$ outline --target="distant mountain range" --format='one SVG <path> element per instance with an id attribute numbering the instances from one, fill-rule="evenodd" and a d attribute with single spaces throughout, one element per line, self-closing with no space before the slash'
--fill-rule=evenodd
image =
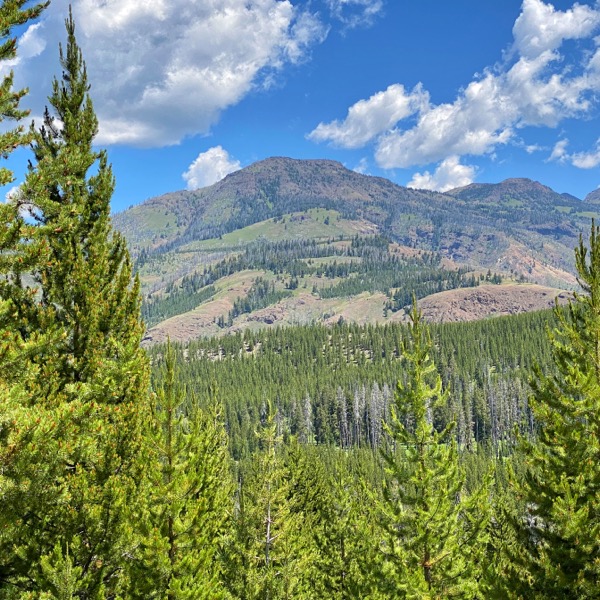
<path id="1" fill-rule="evenodd" d="M 124 233 L 136 258 L 148 303 L 168 300 L 181 292 L 183 277 L 191 278 L 227 259 L 238 257 L 255 245 L 270 246 L 283 267 L 272 265 L 243 263 L 236 272 L 255 270 L 262 274 L 247 277 L 247 285 L 257 277 L 292 276 L 288 270 L 292 254 L 296 260 L 308 261 L 307 250 L 274 250 L 276 245 L 305 243 L 310 240 L 323 247 L 312 259 L 327 263 L 325 244 L 333 248 L 329 262 L 351 261 L 348 250 L 339 250 L 355 238 L 377 237 L 390 243 L 386 257 L 432 254 L 442 268 L 473 273 L 489 271 L 518 282 L 523 280 L 563 288 L 575 287 L 573 250 L 581 233 L 587 235 L 592 217 L 600 217 L 600 191 L 593 192 L 583 201 L 567 194 L 560 194 L 537 182 L 522 178 L 511 179 L 495 184 L 474 184 L 442 193 L 400 187 L 386 179 L 359 174 L 332 160 L 299 160 L 281 157 L 264 160 L 231 174 L 212 186 L 194 191 L 178 191 L 154 198 L 114 216 L 115 226 Z M 385 293 L 388 297 L 396 286 L 379 284 L 372 289 L 364 289 L 361 293 Z M 347 277 L 365 277 L 355 264 Z M 300 283 L 315 291 L 310 273 Z M 217 286 L 215 274 L 205 279 Z M 217 288 L 211 303 L 216 301 L 220 292 Z M 241 298 L 248 290 L 238 292 Z"/>

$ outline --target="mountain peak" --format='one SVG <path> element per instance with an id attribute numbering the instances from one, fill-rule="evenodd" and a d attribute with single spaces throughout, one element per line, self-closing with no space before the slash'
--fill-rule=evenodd
<path id="1" fill-rule="evenodd" d="M 299 166 L 328 167 L 341 168 L 347 170 L 340 162 L 330 159 L 301 159 L 279 156 L 274 156 L 255 162 L 244 169 L 259 170 L 266 167 L 274 167 Z"/>
<path id="2" fill-rule="evenodd" d="M 595 204 L 600 204 L 600 188 L 597 188 L 597 189 L 593 191 L 588 194 L 587 195 L 584 200 L 586 203 Z"/>
<path id="3" fill-rule="evenodd" d="M 265 185 L 270 188 L 275 184 L 306 186 L 314 181 L 320 180 L 324 176 L 336 179 L 359 174 L 349 170 L 340 162 L 328 159 L 299 159 L 277 156 L 267 158 L 256 162 L 230 174 L 214 185 L 218 187 L 232 183 L 244 182 L 245 188 L 249 185 L 259 188 Z"/>
<path id="4" fill-rule="evenodd" d="M 516 201 L 523 202 L 533 201 L 538 204 L 549 205 L 555 205 L 567 202 L 567 203 L 580 202 L 577 198 L 568 194 L 561 194 L 541 183 L 528 178 L 509 178 L 498 183 L 475 183 L 445 192 L 458 199 L 466 200 L 475 199 L 479 201 L 496 202 Z"/>

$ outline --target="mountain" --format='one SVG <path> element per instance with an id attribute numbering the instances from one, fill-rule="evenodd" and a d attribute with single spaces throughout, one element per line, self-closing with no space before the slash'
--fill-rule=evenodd
<path id="1" fill-rule="evenodd" d="M 410 304 L 410 285 L 419 297 L 492 280 L 528 281 L 564 289 L 575 286 L 573 252 L 580 232 L 589 230 L 590 217 L 599 216 L 595 206 L 528 179 L 511 179 L 495 184 L 473 184 L 444 194 L 401 187 L 385 179 L 357 173 L 332 160 L 298 160 L 280 157 L 260 161 L 200 190 L 175 192 L 151 199 L 114 216 L 114 225 L 124 233 L 136 258 L 146 300 L 146 321 L 156 328 L 163 320 L 185 331 L 184 337 L 214 334 L 239 328 L 342 318 L 369 321 L 402 318 L 401 303 Z"/>
<path id="2" fill-rule="evenodd" d="M 174 247 L 199 239 L 208 239 L 271 218 L 314 208 L 337 209 L 347 218 L 365 217 L 379 225 L 392 220 L 399 207 L 414 208 L 432 202 L 442 203 L 446 200 L 439 194 L 402 188 L 383 178 L 365 176 L 347 169 L 340 163 L 329 160 L 296 160 L 282 157 L 264 160 L 229 175 L 214 185 L 195 191 L 180 191 L 151 199 L 116 216 L 115 223 L 126 235 L 134 251 L 143 247 L 155 248 L 169 244 Z"/>
<path id="3" fill-rule="evenodd" d="M 597 188 L 597 189 L 591 192 L 586 196 L 584 200 L 586 203 L 593 204 L 600 204 L 600 188 Z"/>

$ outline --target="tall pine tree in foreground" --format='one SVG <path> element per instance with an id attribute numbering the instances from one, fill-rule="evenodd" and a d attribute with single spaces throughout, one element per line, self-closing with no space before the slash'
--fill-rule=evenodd
<path id="1" fill-rule="evenodd" d="M 76 39 L 72 15 L 66 21 L 68 39 L 66 51 L 60 50 L 63 78 L 55 80 L 41 131 L 32 131 L 35 162 L 20 190 L 3 209 L 0 247 L 0 386 L 8 401 L 9 411 L 4 413 L 0 449 L 3 476 L 0 491 L 0 597 L 11 597 L 15 590 L 64 597 L 69 589 L 79 598 L 116 596 L 125 584 L 128 562 L 136 542 L 131 523 L 136 508 L 135 497 L 143 471 L 140 457 L 142 445 L 141 413 L 147 399 L 148 362 L 139 345 L 143 331 L 140 315 L 139 285 L 132 282 L 131 266 L 124 240 L 112 230 L 109 213 L 114 180 L 104 151 L 97 152 L 91 147 L 98 125 L 89 94 L 86 70 Z"/>
<path id="2" fill-rule="evenodd" d="M 148 474 L 147 511 L 140 522 L 144 535 L 142 540 L 140 557 L 137 561 L 129 597 L 142 599 L 195 600 L 224 598 L 224 591 L 221 576 L 222 566 L 219 555 L 231 511 L 231 476 L 226 434 L 217 403 L 213 400 L 206 409 L 201 409 L 193 396 L 188 399 L 185 388 L 177 382 L 175 351 L 169 343 L 166 351 L 162 373 L 163 381 L 158 385 L 156 402 L 147 437 L 146 453 Z"/>
<path id="3" fill-rule="evenodd" d="M 3 122 L 3 130 L 0 134 L 0 155 L 6 160 L 14 149 L 27 144 L 31 141 L 31 137 L 20 123 L 30 112 L 20 108 L 20 102 L 26 93 L 27 89 L 13 90 L 13 75 L 11 71 L 0 80 L 0 122 Z M 47 5 L 47 2 L 28 7 L 28 0 L 5 0 L 0 5 L 0 62 L 15 59 L 17 51 L 17 40 L 11 32 L 16 26 L 25 24 L 30 20 L 36 18 Z M 9 303 L 5 288 L 10 282 L 6 280 L 11 273 L 12 258 L 10 248 L 10 239 L 15 228 L 13 220 L 14 208 L 10 206 L 13 202 L 0 203 L 0 320 L 11 319 L 13 306 Z M 7 344 L 0 341 L 0 393 L 6 394 L 2 390 L 3 380 L 9 368 L 19 372 L 21 366 L 2 360 L 7 351 Z M 6 167 L 0 167 L 0 185 L 4 186 L 14 181 L 14 176 L 11 170 Z M 3 415 L 8 411 L 8 398 L 0 406 Z M 17 123 L 16 127 L 8 128 L 7 120 Z M 6 431 L 5 425 L 0 431 Z M 6 339 L 7 335 L 5 331 L 3 338 Z M 24 256 L 20 256 L 21 264 Z"/>
<path id="4" fill-rule="evenodd" d="M 516 495 L 526 507 L 526 514 L 514 520 L 517 542 L 507 548 L 508 559 L 505 569 L 505 597 L 550 599 L 569 598 L 587 599 L 600 598 L 600 229 L 593 223 L 587 248 L 581 238 L 575 254 L 578 277 L 583 293 L 576 295 L 566 311 L 556 308 L 557 327 L 550 335 L 556 371 L 549 375 L 538 372 L 533 382 L 531 405 L 538 427 L 537 439 L 522 441 L 526 470 L 524 478 L 514 482 Z"/>
<path id="5" fill-rule="evenodd" d="M 399 380 L 390 418 L 385 424 L 390 446 L 382 452 L 389 474 L 384 489 L 383 523 L 387 536 L 381 586 L 387 597 L 414 599 L 453 598 L 478 598 L 483 560 L 487 539 L 485 528 L 490 517 L 485 486 L 473 495 L 466 494 L 464 475 L 459 465 L 452 422 L 439 433 L 432 424 L 433 407 L 445 399 L 441 379 L 431 358 L 431 343 L 415 303 L 411 315 L 410 335 L 402 353 L 406 368 L 404 381 Z"/>

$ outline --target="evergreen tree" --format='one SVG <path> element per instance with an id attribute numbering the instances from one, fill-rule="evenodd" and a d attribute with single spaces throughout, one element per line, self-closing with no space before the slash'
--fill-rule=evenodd
<path id="1" fill-rule="evenodd" d="M 48 2 L 44 2 L 28 8 L 29 0 L 4 0 L 0 6 L 0 37 L 2 41 L 0 45 L 0 61 L 6 61 L 16 58 L 17 40 L 12 35 L 13 28 L 39 16 L 42 10 L 47 6 Z M 27 93 L 26 89 L 15 91 L 13 87 L 13 72 L 3 77 L 0 83 L 0 121 L 11 120 L 19 122 L 29 114 L 28 110 L 21 109 L 19 105 L 22 98 Z M 15 148 L 29 141 L 22 126 L 0 132 L 0 154 L 3 158 L 7 158 Z M 0 186 L 6 185 L 14 180 L 12 172 L 3 166 L 0 170 Z"/>
<path id="2" fill-rule="evenodd" d="M 424 329 L 415 303 L 411 316 L 411 331 L 404 348 L 403 357 L 406 364 L 405 381 L 399 380 L 390 418 L 384 425 L 389 437 L 389 449 L 382 452 L 389 474 L 384 489 L 383 524 L 387 533 L 386 560 L 382 576 L 382 589 L 391 597 L 420 599 L 431 598 L 476 598 L 478 594 L 482 560 L 487 539 L 485 531 L 488 515 L 485 488 L 472 495 L 467 494 L 464 484 L 464 475 L 459 467 L 456 442 L 453 435 L 454 424 L 450 423 L 440 433 L 433 427 L 431 414 L 435 405 L 445 401 L 441 379 L 430 356 L 431 348 L 428 332 Z"/>
<path id="3" fill-rule="evenodd" d="M 17 589 L 63 596 L 75 585 L 78 597 L 91 598 L 117 595 L 125 583 L 126 568 L 135 542 L 131 523 L 136 507 L 134 500 L 143 471 L 140 457 L 142 440 L 141 417 L 147 397 L 148 361 L 139 345 L 143 331 L 140 315 L 139 285 L 131 282 L 131 266 L 123 238 L 112 232 L 109 213 L 114 181 L 105 153 L 91 149 L 98 125 L 89 96 L 86 69 L 75 39 L 75 27 L 71 14 L 66 21 L 68 40 L 66 52 L 61 49 L 62 81 L 55 80 L 49 100 L 57 120 L 47 109 L 41 131 L 31 131 L 35 161 L 19 193 L 3 208 L 0 236 L 0 390 L 7 400 L 0 419 L 0 459 L 3 465 L 0 486 L 0 597 Z M 56 582 L 63 581 L 66 588 L 56 591 Z"/>
<path id="4" fill-rule="evenodd" d="M 522 441 L 526 470 L 523 479 L 512 478 L 515 491 L 525 506 L 525 513 L 513 520 L 518 542 L 506 548 L 509 560 L 506 565 L 505 597 L 554 599 L 570 597 L 579 599 L 600 598 L 600 229 L 593 223 L 587 248 L 582 238 L 575 252 L 576 266 L 583 294 L 576 293 L 566 312 L 556 307 L 557 328 L 550 334 L 555 368 L 551 374 L 543 374 L 539 368 L 532 383 L 533 389 L 531 405 L 538 428 L 537 438 Z"/>
<path id="5" fill-rule="evenodd" d="M 302 513 L 294 510 L 294 504 L 291 499 L 291 489 L 289 469 L 285 463 L 282 451 L 282 437 L 279 433 L 275 414 L 269 407 L 259 434 L 259 449 L 252 462 L 243 474 L 233 520 L 233 531 L 227 550 L 226 584 L 231 595 L 242 600 L 283 600 L 295 598 L 310 598 L 309 567 L 312 558 L 309 544 L 303 529 L 304 521 Z"/>
<path id="6" fill-rule="evenodd" d="M 201 410 L 193 397 L 188 400 L 184 387 L 177 383 L 175 352 L 168 344 L 164 364 L 164 379 L 157 391 L 156 406 L 150 428 L 146 457 L 149 471 L 147 496 L 148 512 L 143 520 L 144 532 L 142 555 L 135 571 L 129 597 L 181 600 L 217 599 L 224 597 L 219 550 L 223 542 L 228 517 L 231 513 L 230 500 L 231 494 L 229 458 L 226 435 L 217 403 L 213 401 L 208 410 Z"/>
<path id="7" fill-rule="evenodd" d="M 304 528 L 311 535 L 313 559 L 308 566 L 311 590 L 314 598 L 325 598 L 333 600 L 368 599 L 381 598 L 377 594 L 376 575 L 379 558 L 378 540 L 381 532 L 377 530 L 372 491 L 369 484 L 357 472 L 357 464 L 362 458 L 371 454 L 340 453 L 336 448 L 292 444 L 288 449 L 288 458 L 292 472 L 292 500 L 295 512 L 303 515 Z"/>
<path id="8" fill-rule="evenodd" d="M 33 149 L 36 161 L 20 191 L 7 207 L 5 217 L 9 226 L 0 240 L 3 260 L 2 271 L 8 276 L 0 288 L 1 297 L 9 301 L 10 308 L 0 316 L 0 326 L 12 335 L 10 343 L 2 339 L 4 359 L 13 350 L 13 363 L 28 357 L 63 392 L 80 396 L 84 385 L 86 398 L 115 404 L 147 387 L 147 375 L 139 343 L 144 330 L 140 317 L 139 283 L 131 285 L 132 269 L 124 238 L 112 230 L 110 218 L 110 201 L 114 188 L 114 178 L 105 151 L 94 152 L 92 144 L 99 127 L 90 97 L 85 65 L 75 38 L 73 19 L 70 15 L 67 21 L 68 42 L 66 52 L 59 48 L 64 77 L 53 82 L 53 93 L 49 98 L 55 117 L 47 108 L 42 129 L 32 132 L 34 139 Z M 55 332 L 45 353 L 40 345 L 34 357 L 30 351 L 14 356 L 14 348 L 31 342 L 39 333 L 41 324 L 49 337 L 49 330 Z M 113 392 L 107 397 L 105 384 L 94 385 L 103 379 L 114 380 Z M 20 372 L 15 376 L 22 381 Z"/>

